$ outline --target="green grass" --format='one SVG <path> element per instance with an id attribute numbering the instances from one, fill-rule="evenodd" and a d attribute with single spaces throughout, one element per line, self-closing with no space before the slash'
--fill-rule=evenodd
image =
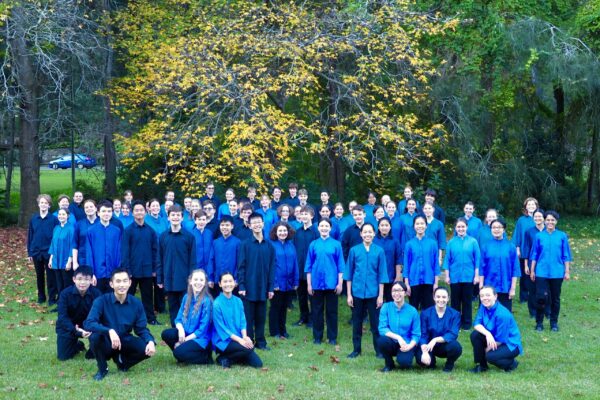
<path id="1" fill-rule="evenodd" d="M 125 374 L 116 372 L 114 365 L 110 365 L 110 375 L 99 384 L 90 379 L 96 370 L 95 361 L 83 359 L 82 355 L 68 362 L 60 362 L 56 359 L 55 336 L 53 322 L 57 315 L 29 302 L 34 298 L 33 271 L 18 254 L 20 245 L 17 239 L 0 244 L 0 254 L 12 255 L 0 258 L 0 311 L 0 398 L 23 399 L 68 398 L 138 399 L 155 398 L 266 399 L 352 399 L 413 398 L 544 399 L 597 399 L 600 390 L 600 238 L 579 238 L 571 240 L 574 259 L 571 281 L 563 285 L 562 307 L 559 333 L 535 332 L 524 305 L 515 304 L 515 314 L 522 334 L 525 354 L 519 358 L 520 365 L 516 372 L 508 374 L 494 369 L 484 375 L 476 376 L 466 371 L 473 366 L 472 353 L 467 332 L 461 332 L 459 339 L 463 346 L 463 354 L 452 374 L 416 369 L 412 371 L 381 374 L 376 370 L 384 364 L 374 356 L 369 332 L 363 336 L 363 356 L 351 361 L 345 357 L 351 350 L 351 329 L 346 323 L 350 314 L 344 298 L 340 298 L 340 351 L 329 345 L 313 346 L 311 333 L 307 328 L 289 326 L 298 319 L 297 308 L 288 315 L 289 334 L 293 337 L 287 341 L 269 340 L 272 352 L 258 352 L 264 362 L 265 370 L 235 367 L 227 371 L 215 366 L 177 366 L 167 346 L 158 346 L 156 356 L 138 365 Z M 154 337 L 160 338 L 161 327 L 150 327 Z M 331 361 L 331 356 L 339 358 L 339 365 Z M 167 315 L 161 315 L 160 320 L 167 321 Z"/>

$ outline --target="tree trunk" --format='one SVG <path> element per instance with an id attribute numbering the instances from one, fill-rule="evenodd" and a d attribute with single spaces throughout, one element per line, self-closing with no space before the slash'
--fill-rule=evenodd
<path id="1" fill-rule="evenodd" d="M 20 146 L 19 159 L 21 176 L 20 181 L 20 206 L 18 224 L 23 227 L 28 225 L 29 218 L 37 209 L 36 199 L 40 192 L 39 128 L 38 113 L 38 88 L 32 60 L 22 35 L 14 35 L 17 36 L 9 41 L 14 55 L 18 84 L 22 92 L 20 115 Z"/>
<path id="2" fill-rule="evenodd" d="M 16 129 L 15 119 L 13 114 L 9 112 L 8 130 L 9 128 L 9 141 L 8 143 L 9 147 L 7 157 L 7 166 L 6 181 L 5 192 L 4 207 L 7 211 L 10 207 L 10 200 L 12 185 L 12 181 L 14 162 L 15 133 Z"/>
<path id="3" fill-rule="evenodd" d="M 113 197 L 117 195 L 117 164 L 116 151 L 114 141 L 115 122 L 109 97 L 103 96 L 104 116 L 103 140 L 104 150 L 104 155 L 105 177 L 104 192 L 109 196 Z M 112 44 L 112 26 L 106 26 L 106 48 L 105 75 L 107 82 L 111 79 L 113 73 L 114 59 L 114 52 Z M 103 0 L 102 3 L 103 10 L 110 14 L 111 8 L 110 0 Z"/>
<path id="4" fill-rule="evenodd" d="M 555 178 L 560 183 L 564 183 L 566 175 L 571 175 L 572 170 L 566 149 L 566 142 L 564 121 L 565 103 L 565 96 L 561 83 L 554 84 L 553 93 L 556 106 L 555 122 L 556 160 Z"/>

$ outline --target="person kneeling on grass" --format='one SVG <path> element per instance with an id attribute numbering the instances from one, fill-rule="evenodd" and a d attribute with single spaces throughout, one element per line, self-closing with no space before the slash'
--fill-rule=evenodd
<path id="1" fill-rule="evenodd" d="M 196 269 L 189 275 L 187 293 L 183 298 L 181 306 L 175 320 L 175 328 L 166 329 L 162 333 L 162 338 L 171 349 L 178 362 L 193 364 L 212 364 L 210 341 L 211 336 L 210 332 L 212 307 L 212 299 L 208 293 L 207 278 L 205 271 L 201 269 Z"/>
<path id="2" fill-rule="evenodd" d="M 147 321 L 143 306 L 140 300 L 127 293 L 132 282 L 128 272 L 123 269 L 116 269 L 112 273 L 109 283 L 114 292 L 104 294 L 96 299 L 84 324 L 84 329 L 91 332 L 90 341 L 90 347 L 97 361 L 98 371 L 93 378 L 98 381 L 103 379 L 108 373 L 107 359 L 112 358 L 119 370 L 126 371 L 143 360 L 155 355 L 155 341 L 147 327 Z M 132 329 L 138 337 L 131 334 Z"/>
<path id="3" fill-rule="evenodd" d="M 474 329 L 470 337 L 473 348 L 474 359 L 476 366 L 469 371 L 477 373 L 488 371 L 488 362 L 507 372 L 517 369 L 518 363 L 515 358 L 523 352 L 520 331 L 511 312 L 498 301 L 498 295 L 492 286 L 483 286 L 480 290 L 480 296 L 481 304 L 474 322 Z"/>
<path id="4" fill-rule="evenodd" d="M 224 272 L 221 276 L 219 282 L 222 292 L 215 300 L 213 304 L 213 315 L 214 333 L 212 337 L 212 342 L 218 355 L 216 362 L 224 368 L 230 368 L 233 363 L 241 363 L 249 365 L 255 368 L 261 368 L 263 364 L 259 356 L 255 353 L 252 339 L 247 335 L 246 326 L 246 320 L 242 300 L 232 294 L 235 287 L 235 281 L 233 275 L 229 272 Z"/>
<path id="5" fill-rule="evenodd" d="M 82 265 L 75 271 L 73 279 L 74 285 L 63 290 L 60 295 L 58 302 L 58 317 L 56 322 L 57 344 L 57 355 L 58 359 L 63 361 L 73 358 L 81 351 L 85 350 L 85 345 L 80 339 L 90 338 L 91 332 L 84 330 L 82 327 L 95 299 L 101 295 L 100 291 L 91 285 L 93 273 L 91 267 Z M 89 349 L 86 354 L 86 358 L 93 358 L 93 354 Z"/>

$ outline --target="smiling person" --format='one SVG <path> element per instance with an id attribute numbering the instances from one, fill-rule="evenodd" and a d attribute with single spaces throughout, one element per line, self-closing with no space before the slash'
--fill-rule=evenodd
<path id="1" fill-rule="evenodd" d="M 121 244 L 122 230 L 110 222 L 113 215 L 112 204 L 108 201 L 102 201 L 99 206 L 99 216 L 100 222 L 89 226 L 87 231 L 86 252 L 86 261 L 93 269 L 94 274 L 92 284 L 98 288 L 101 292 L 106 293 L 111 291 L 109 281 L 113 271 L 120 267 L 121 261 Z"/>
<path id="2" fill-rule="evenodd" d="M 48 266 L 52 273 L 50 276 L 54 281 L 55 287 L 59 295 L 63 289 L 72 284 L 72 245 L 74 234 L 74 229 L 73 225 L 67 222 L 69 214 L 68 209 L 60 209 L 58 212 L 59 225 L 54 227 L 52 241 L 48 252 L 50 256 Z"/>
<path id="3" fill-rule="evenodd" d="M 507 372 L 514 370 L 519 366 L 516 357 L 523 353 L 520 332 L 513 314 L 500 303 L 495 289 L 491 286 L 483 286 L 479 292 L 481 304 L 474 322 L 474 329 L 471 334 L 470 338 L 473 348 L 475 367 L 469 372 L 478 373 L 487 371 L 490 363 Z"/>
<path id="4" fill-rule="evenodd" d="M 532 248 L 537 234 L 545 230 L 545 225 L 544 210 L 539 209 L 534 212 L 532 217 L 534 221 L 535 225 L 526 231 L 521 249 L 521 253 L 524 259 L 524 273 L 530 276 L 531 258 Z M 531 295 L 528 298 L 528 308 L 531 317 L 535 318 L 536 314 L 537 304 L 535 286 L 535 282 L 528 280 L 529 286 L 528 290 Z M 544 312 L 546 316 L 550 316 L 550 302 L 546 302 L 546 304 Z M 544 328 L 543 327 L 539 327 L 538 331 Z"/>
<path id="5" fill-rule="evenodd" d="M 528 197 L 523 204 L 523 215 L 517 220 L 514 232 L 513 231 L 512 241 L 516 248 L 519 259 L 521 271 L 521 275 L 519 289 L 519 299 L 520 303 L 528 302 L 530 282 L 529 274 L 525 274 L 525 259 L 527 258 L 524 254 L 522 250 L 524 243 L 526 231 L 535 225 L 533 218 L 533 214 L 539 207 L 538 201 L 532 197 Z"/>
<path id="6" fill-rule="evenodd" d="M 394 358 L 395 356 L 400 369 L 408 369 L 412 367 L 416 347 L 421 335 L 420 320 L 419 315 L 416 309 L 405 301 L 406 292 L 407 288 L 403 281 L 395 281 L 392 287 L 392 294 L 393 302 L 388 302 L 384 304 L 380 312 L 378 329 L 380 334 L 377 344 L 380 352 L 383 356 L 385 360 L 385 365 L 381 372 L 389 372 L 395 368 Z"/>
<path id="7" fill-rule="evenodd" d="M 70 213 L 74 216 L 76 221 L 79 221 L 85 218 L 86 216 L 83 209 L 83 199 L 84 199 L 82 191 L 75 191 L 73 194 L 73 202 L 69 205 L 69 209 Z"/>
<path id="8" fill-rule="evenodd" d="M 218 284 L 218 279 L 223 272 L 230 271 L 234 276 L 236 275 L 238 250 L 241 243 L 239 239 L 232 235 L 233 227 L 233 220 L 231 216 L 225 215 L 220 222 L 220 229 L 221 235 L 213 241 L 210 252 L 207 273 L 209 290 L 214 299 L 220 294 L 220 288 Z"/>
<path id="9" fill-rule="evenodd" d="M 175 327 L 163 330 L 161 337 L 172 351 L 175 358 L 178 362 L 189 364 L 207 364 L 212 363 L 210 342 L 211 338 L 212 300 L 207 290 L 207 276 L 203 269 L 195 269 L 188 278 L 188 287 L 175 321 Z"/>
<path id="10" fill-rule="evenodd" d="M 92 379 L 100 381 L 108 374 L 107 359 L 112 358 L 120 371 L 126 371 L 143 360 L 155 355 L 155 341 L 147 327 L 146 317 L 141 301 L 128 293 L 131 282 L 128 272 L 123 269 L 115 269 L 110 279 L 110 286 L 114 292 L 105 294 L 95 299 L 88 316 L 84 323 L 84 329 L 92 333 L 90 337 L 90 347 L 96 359 L 98 371 Z M 131 335 L 132 329 L 137 336 Z"/>
<path id="11" fill-rule="evenodd" d="M 551 330 L 555 332 L 559 331 L 558 318 L 560 310 L 560 297 L 563 280 L 570 280 L 571 252 L 567 235 L 563 232 L 555 228 L 560 217 L 556 211 L 550 210 L 545 213 L 545 220 L 546 230 L 538 233 L 535 239 L 532 249 L 530 276 L 535 285 L 537 303 L 536 318 L 536 330 L 543 330 L 544 309 L 547 302 L 551 301 L 550 320 Z"/>
<path id="12" fill-rule="evenodd" d="M 474 215 L 475 209 L 474 202 L 468 201 L 464 206 L 463 210 L 464 212 L 464 218 L 467 222 L 467 234 L 473 237 L 477 237 L 478 231 L 482 226 L 482 221 L 478 217 Z"/>
<path id="13" fill-rule="evenodd" d="M 231 200 L 235 199 L 235 193 L 233 189 L 234 188 L 227 188 L 225 194 L 225 199 L 226 201 L 218 207 L 217 219 L 220 221 L 223 216 L 227 215 L 231 215 L 229 204 Z"/>
<path id="14" fill-rule="evenodd" d="M 421 314 L 421 334 L 419 345 L 416 350 L 416 358 L 417 364 L 431 368 L 435 368 L 436 364 L 436 357 L 446 358 L 447 360 L 443 369 L 444 372 L 451 372 L 454 368 L 455 363 L 462 353 L 462 348 L 457 339 L 459 334 L 460 322 L 461 317 L 459 312 L 448 306 L 449 295 L 448 290 L 444 287 L 438 287 L 434 293 L 434 299 L 435 305 L 425 310 Z"/>
<path id="15" fill-rule="evenodd" d="M 402 280 L 402 254 L 399 242 L 397 238 L 393 236 L 392 229 L 392 225 L 389 217 L 384 217 L 379 221 L 378 232 L 374 240 L 374 243 L 384 249 L 387 268 L 388 283 L 384 283 L 384 301 L 392 301 L 391 292 L 391 287 L 394 281 Z"/>
<path id="16" fill-rule="evenodd" d="M 307 281 L 305 269 L 306 260 L 310 244 L 315 240 L 319 238 L 319 233 L 317 227 L 313 222 L 314 212 L 310 206 L 301 207 L 297 220 L 300 224 L 296 230 L 293 241 L 296 251 L 298 261 L 299 273 L 299 284 L 297 290 L 297 294 L 299 306 L 300 316 L 299 320 L 294 324 L 297 326 L 304 325 L 308 327 L 312 324 L 310 314 L 309 301 L 309 297 L 307 289 Z"/>

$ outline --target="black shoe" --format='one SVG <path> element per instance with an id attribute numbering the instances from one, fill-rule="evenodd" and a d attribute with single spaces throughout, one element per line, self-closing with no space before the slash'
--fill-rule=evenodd
<path id="1" fill-rule="evenodd" d="M 488 369 L 487 367 L 483 367 L 480 365 L 476 365 L 475 367 L 469 370 L 469 372 L 474 373 L 482 373 L 487 371 Z"/>
<path id="2" fill-rule="evenodd" d="M 322 340 L 320 339 L 314 339 L 313 342 L 315 345 L 319 345 L 322 344 Z"/>
<path id="3" fill-rule="evenodd" d="M 461 327 L 461 329 L 467 331 L 471 329 L 471 324 L 463 324 Z"/>
<path id="4" fill-rule="evenodd" d="M 227 358 L 222 356 L 218 356 L 216 360 L 216 361 L 223 369 L 227 369 L 231 368 L 231 361 Z"/>
<path id="5" fill-rule="evenodd" d="M 114 361 L 117 367 L 118 371 L 123 372 L 127 372 L 128 370 L 120 359 L 119 360 L 120 354 L 117 354 L 117 355 L 113 357 L 113 361 Z"/>
<path id="6" fill-rule="evenodd" d="M 337 341 L 333 339 L 332 340 L 328 340 L 328 344 L 331 345 L 337 345 Z"/>
<path id="7" fill-rule="evenodd" d="M 393 367 L 385 366 L 383 368 L 379 370 L 380 372 L 385 373 L 391 372 L 394 368 Z"/>
<path id="8" fill-rule="evenodd" d="M 93 377 L 94 380 L 96 381 L 100 381 L 104 379 L 108 373 L 109 372 L 107 368 L 106 370 L 102 371 L 99 370 Z"/>
<path id="9" fill-rule="evenodd" d="M 278 337 L 281 339 L 286 339 L 290 338 L 290 335 L 286 332 Z"/>
<path id="10" fill-rule="evenodd" d="M 518 367 L 518 363 L 519 364 L 517 360 L 514 360 L 512 364 L 507 369 L 506 367 L 505 372 L 510 372 L 514 370 Z"/>
<path id="11" fill-rule="evenodd" d="M 271 349 L 270 347 L 265 344 L 266 345 L 256 346 L 257 349 L 265 351 L 270 351 Z"/>
<path id="12" fill-rule="evenodd" d="M 446 373 L 449 373 L 453 371 L 454 367 L 454 365 L 445 365 L 442 371 Z"/>
<path id="13" fill-rule="evenodd" d="M 85 354 L 85 356 L 84 354 L 85 359 L 93 359 L 95 358 L 94 354 L 91 349 L 88 349 Z"/>
<path id="14" fill-rule="evenodd" d="M 163 325 L 157 320 L 153 320 L 147 323 L 150 325 L 159 326 Z"/>
<path id="15" fill-rule="evenodd" d="M 47 300 L 44 298 L 38 298 L 37 303 L 38 304 L 42 304 L 46 302 Z"/>
<path id="16" fill-rule="evenodd" d="M 551 331 L 554 332 L 558 332 L 559 330 L 559 328 L 557 324 L 552 324 L 551 327 Z"/>
<path id="17" fill-rule="evenodd" d="M 357 358 L 359 356 L 360 356 L 361 353 L 356 351 L 354 351 L 349 354 L 348 354 L 347 358 L 352 358 L 350 359 Z"/>
<path id="18" fill-rule="evenodd" d="M 56 307 L 55 307 L 52 309 L 48 311 L 52 313 L 56 313 L 58 312 L 58 308 Z"/>
<path id="19" fill-rule="evenodd" d="M 376 353 L 376 358 L 379 359 L 384 359 L 384 357 L 382 353 Z"/>
<path id="20" fill-rule="evenodd" d="M 535 329 L 535 330 L 539 332 L 543 331 L 544 328 L 542 323 L 537 323 Z"/>

